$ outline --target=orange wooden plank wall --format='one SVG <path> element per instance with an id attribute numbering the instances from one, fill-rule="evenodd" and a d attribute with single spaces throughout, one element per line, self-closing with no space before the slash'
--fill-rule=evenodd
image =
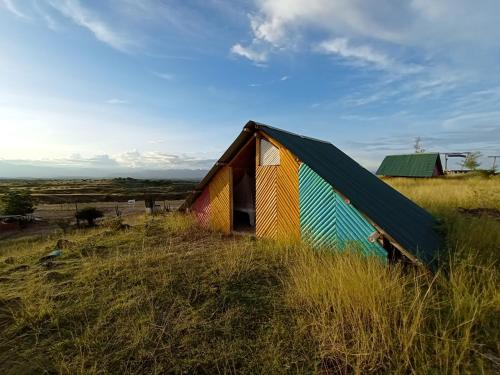
<path id="1" fill-rule="evenodd" d="M 295 241 L 300 239 L 299 193 L 298 184 L 298 177 L 299 163 L 293 154 L 284 147 L 279 147 L 280 151 L 280 165 L 276 166 L 257 166 L 256 175 L 256 236 L 284 241 Z M 273 144 L 278 145 L 274 140 Z"/>
<path id="2" fill-rule="evenodd" d="M 256 166 L 256 237 L 275 239 L 277 238 L 277 178 L 278 166 Z"/>
<path id="3" fill-rule="evenodd" d="M 299 181 L 298 177 L 299 163 L 296 158 L 287 148 L 280 147 L 280 164 L 278 168 L 277 179 L 277 239 L 285 241 L 295 241 L 300 239 L 300 235 L 299 192 Z"/>
<path id="4" fill-rule="evenodd" d="M 211 180 L 209 184 L 210 204 L 210 227 L 215 230 L 221 231 L 225 233 L 230 233 L 232 228 L 232 204 L 231 187 L 232 183 L 231 176 L 231 169 L 227 166 L 223 166 Z"/>

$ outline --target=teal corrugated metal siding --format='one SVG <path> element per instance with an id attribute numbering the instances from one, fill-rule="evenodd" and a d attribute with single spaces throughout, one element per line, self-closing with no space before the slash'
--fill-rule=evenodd
<path id="1" fill-rule="evenodd" d="M 346 245 L 350 241 L 358 241 L 358 243 L 365 254 L 375 254 L 387 259 L 387 251 L 377 242 L 373 242 L 368 241 L 368 237 L 373 234 L 376 230 L 351 204 L 347 204 L 342 197 L 335 193 L 336 197 L 337 227 L 337 234 L 341 247 Z"/>
<path id="2" fill-rule="evenodd" d="M 317 246 L 332 245 L 337 245 L 336 218 L 335 194 L 331 186 L 327 183 L 318 175 L 303 163 L 299 166 L 299 200 L 300 224 L 302 237 Z"/>
<path id="3" fill-rule="evenodd" d="M 302 237 L 316 246 L 334 246 L 341 249 L 354 240 L 365 254 L 375 254 L 387 259 L 386 252 L 378 242 L 370 243 L 367 238 L 376 230 L 352 205 L 346 203 L 343 198 L 334 191 L 331 185 L 322 178 L 303 162 L 299 169 L 299 191 L 300 221 Z"/>

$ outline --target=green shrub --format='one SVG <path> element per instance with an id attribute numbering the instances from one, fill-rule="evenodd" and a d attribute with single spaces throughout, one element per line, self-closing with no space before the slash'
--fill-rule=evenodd
<path id="1" fill-rule="evenodd" d="M 29 214 L 34 212 L 34 202 L 31 195 L 28 191 L 9 191 L 2 197 L 1 201 L 3 208 L 2 210 L 4 215 L 24 215 Z"/>
<path id="2" fill-rule="evenodd" d="M 87 207 L 78 211 L 76 215 L 77 220 L 86 220 L 89 226 L 94 226 L 95 224 L 95 220 L 104 216 L 103 212 L 94 207 Z"/>

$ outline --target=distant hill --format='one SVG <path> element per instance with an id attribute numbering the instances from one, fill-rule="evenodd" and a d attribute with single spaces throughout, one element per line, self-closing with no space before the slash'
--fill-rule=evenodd
<path id="1" fill-rule="evenodd" d="M 208 171 L 204 169 L 149 169 L 127 168 L 122 167 L 114 168 L 76 168 L 60 166 L 55 167 L 26 164 L 17 164 L 0 161 L 0 178 L 104 178 L 127 177 L 142 179 L 170 179 L 193 180 L 200 180 Z"/>

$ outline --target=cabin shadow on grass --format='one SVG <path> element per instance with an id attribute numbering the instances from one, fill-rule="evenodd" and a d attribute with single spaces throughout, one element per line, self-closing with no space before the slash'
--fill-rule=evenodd
<path id="1" fill-rule="evenodd" d="M 0 248 L 0 370 L 6 374 L 33 373 L 318 373 L 470 373 L 494 372 L 498 363 L 498 314 L 500 310 L 497 273 L 494 265 L 474 258 L 470 250 L 468 257 L 456 257 L 447 278 L 438 272 L 435 276 L 385 265 L 375 257 L 364 257 L 350 250 L 339 253 L 326 249 L 313 250 L 305 246 L 281 244 L 207 232 L 194 225 L 190 215 L 174 215 L 140 218 L 128 229 L 118 230 L 111 225 L 68 234 L 67 238 L 71 243 L 49 269 L 38 261 L 59 238 L 5 242 Z"/>

